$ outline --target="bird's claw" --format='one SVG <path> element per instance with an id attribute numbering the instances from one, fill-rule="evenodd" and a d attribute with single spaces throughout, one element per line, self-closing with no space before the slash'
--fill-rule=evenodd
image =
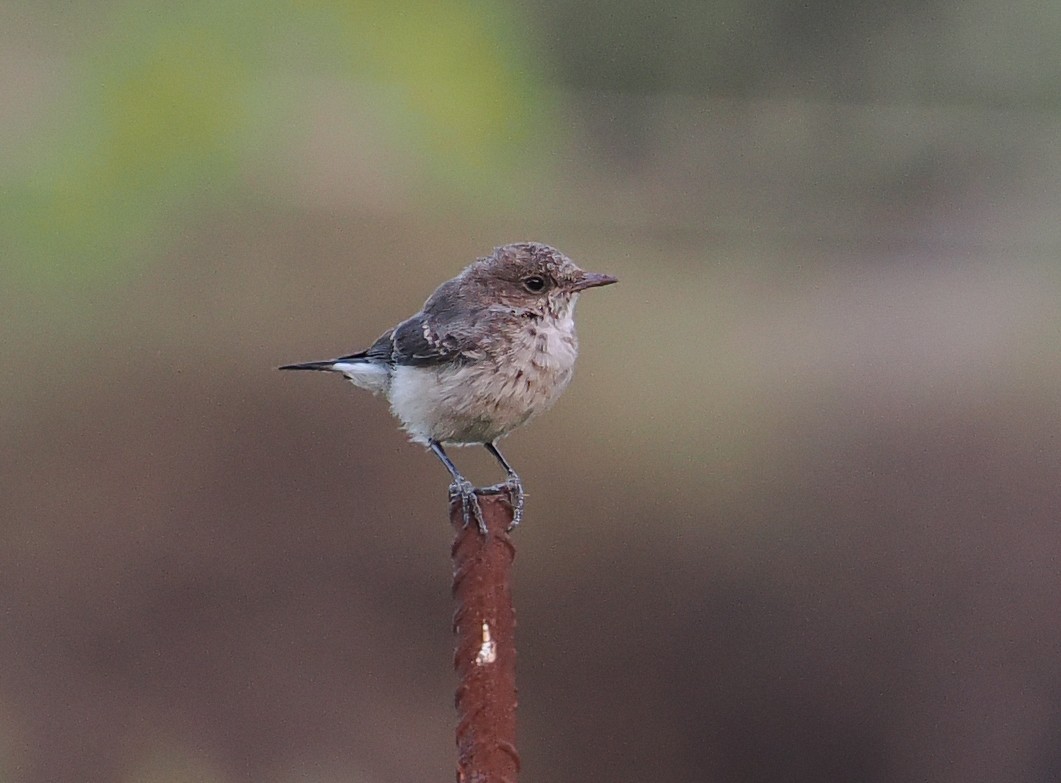
<path id="1" fill-rule="evenodd" d="M 504 485 L 509 491 L 512 500 L 513 512 L 513 518 L 507 530 L 512 530 L 521 524 L 523 516 L 525 503 L 525 493 L 520 479 L 517 475 L 511 474 Z"/>
<path id="2" fill-rule="evenodd" d="M 479 504 L 476 488 L 471 482 L 465 479 L 453 481 L 449 488 L 450 500 L 460 499 L 462 506 L 463 524 L 466 529 L 474 517 L 479 531 L 484 536 L 488 535 L 488 529 Z"/>
<path id="3" fill-rule="evenodd" d="M 523 518 L 526 494 L 518 476 L 512 474 L 505 482 L 478 489 L 476 493 L 494 495 L 507 494 L 513 513 L 512 520 L 506 529 L 506 533 L 521 524 Z"/>

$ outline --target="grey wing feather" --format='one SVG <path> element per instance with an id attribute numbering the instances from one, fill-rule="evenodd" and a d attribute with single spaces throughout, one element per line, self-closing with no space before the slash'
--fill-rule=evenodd
<path id="1" fill-rule="evenodd" d="M 451 362 L 473 361 L 481 357 L 494 338 L 495 315 L 483 307 L 470 306 L 459 277 L 441 285 L 427 301 L 422 311 L 401 323 L 391 331 L 381 337 L 367 352 L 370 357 L 379 352 L 388 352 L 388 359 L 393 365 L 427 366 Z"/>
<path id="2" fill-rule="evenodd" d="M 369 348 L 362 352 L 346 358 L 360 358 L 392 364 L 394 360 L 393 335 L 397 329 L 391 329 L 380 336 Z"/>
<path id="3" fill-rule="evenodd" d="M 398 325 L 391 334 L 392 362 L 398 365 L 425 366 L 452 360 L 460 354 L 462 346 L 457 338 L 444 330 L 440 330 L 431 322 L 435 321 L 424 313 L 420 313 Z"/>

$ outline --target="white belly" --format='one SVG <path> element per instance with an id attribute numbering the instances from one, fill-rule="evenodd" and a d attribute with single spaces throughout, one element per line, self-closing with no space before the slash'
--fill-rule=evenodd
<path id="1" fill-rule="evenodd" d="M 389 394 L 392 410 L 415 441 L 433 439 L 445 443 L 490 443 L 551 407 L 570 381 L 577 352 L 577 344 L 571 318 L 528 326 L 498 354 L 473 363 L 427 367 L 402 366 L 395 368 Z"/>

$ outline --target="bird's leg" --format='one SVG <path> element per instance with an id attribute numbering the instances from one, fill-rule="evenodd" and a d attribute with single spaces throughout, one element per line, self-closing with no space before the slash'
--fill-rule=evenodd
<path id="1" fill-rule="evenodd" d="M 488 531 L 476 494 L 476 489 L 473 484 L 464 477 L 449 458 L 438 441 L 432 439 L 428 441 L 429 447 L 445 466 L 453 478 L 453 482 L 449 488 L 450 499 L 459 497 L 461 501 L 464 526 L 468 528 L 473 516 L 482 535 L 487 535 Z"/>
<path id="2" fill-rule="evenodd" d="M 513 499 L 513 519 L 509 527 L 510 530 L 520 524 L 523 516 L 525 500 L 525 494 L 520 477 L 508 463 L 493 442 L 484 444 L 485 448 L 494 456 L 506 472 L 508 477 L 505 485 L 511 492 Z"/>

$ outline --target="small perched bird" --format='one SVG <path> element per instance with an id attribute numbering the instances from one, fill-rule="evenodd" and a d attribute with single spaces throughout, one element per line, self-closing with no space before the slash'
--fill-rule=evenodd
<path id="1" fill-rule="evenodd" d="M 525 494 L 519 477 L 497 448 L 497 440 L 552 406 L 571 379 L 578 349 L 572 313 L 581 290 L 616 283 L 616 277 L 584 271 L 556 249 L 540 243 L 515 243 L 496 248 L 490 256 L 477 259 L 456 277 L 439 286 L 419 312 L 381 335 L 367 350 L 334 359 L 282 366 L 281 370 L 310 370 L 340 373 L 357 386 L 385 396 L 411 439 L 430 448 L 451 474 L 450 496 L 461 498 L 465 526 L 474 517 L 482 534 L 487 532 L 473 485 L 462 475 L 443 449 L 443 445 L 483 445 L 504 468 L 508 480 L 494 489 L 508 488 L 513 498 L 513 527 L 521 523 Z"/>

